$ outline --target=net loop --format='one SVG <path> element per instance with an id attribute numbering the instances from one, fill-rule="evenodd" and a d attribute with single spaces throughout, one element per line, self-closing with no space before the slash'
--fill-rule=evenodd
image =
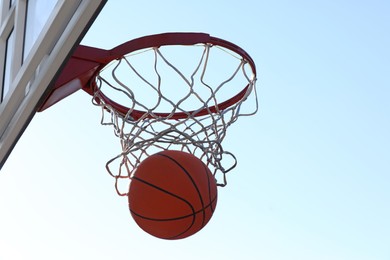
<path id="1" fill-rule="evenodd" d="M 95 84 L 92 102 L 102 110 L 101 124 L 113 127 L 114 134 L 118 137 L 122 151 L 107 162 L 106 169 L 115 180 L 115 189 L 120 196 L 127 196 L 127 186 L 139 164 L 147 157 L 162 150 L 179 150 L 193 154 L 202 160 L 210 169 L 216 179 L 217 185 L 224 187 L 227 183 L 227 173 L 237 166 L 237 160 L 233 153 L 224 150 L 222 143 L 226 136 L 226 130 L 242 116 L 254 115 L 258 109 L 257 95 L 255 86 L 256 76 L 251 62 L 228 49 L 212 44 L 205 43 L 188 46 L 176 46 L 174 51 L 168 46 L 153 47 L 120 57 L 102 69 L 91 84 Z M 127 181 L 124 189 L 121 181 Z M 115 101 L 115 107 L 111 105 Z"/>

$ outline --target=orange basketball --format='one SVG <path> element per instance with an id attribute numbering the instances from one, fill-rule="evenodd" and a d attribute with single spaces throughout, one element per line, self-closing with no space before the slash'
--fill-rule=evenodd
<path id="1" fill-rule="evenodd" d="M 180 239 L 193 235 L 204 227 L 208 222 L 212 216 L 216 206 L 217 200 L 217 187 L 215 179 L 206 165 L 199 159 L 193 155 L 185 152 L 167 150 L 153 155 L 142 161 L 131 180 L 128 197 L 130 211 L 132 216 L 138 225 L 146 232 L 156 237 L 166 239 Z"/>

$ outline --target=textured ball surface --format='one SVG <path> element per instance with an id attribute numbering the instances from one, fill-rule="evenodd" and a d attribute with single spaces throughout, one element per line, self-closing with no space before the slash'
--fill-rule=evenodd
<path id="1" fill-rule="evenodd" d="M 211 218 L 216 206 L 217 200 L 217 188 L 215 179 L 206 165 L 199 159 L 191 154 L 179 151 L 171 151 L 167 150 L 153 155 L 141 162 L 133 177 L 130 185 L 128 197 L 130 212 L 136 223 L 146 232 L 156 237 L 164 239 L 180 239 L 193 235 L 204 227 Z"/>

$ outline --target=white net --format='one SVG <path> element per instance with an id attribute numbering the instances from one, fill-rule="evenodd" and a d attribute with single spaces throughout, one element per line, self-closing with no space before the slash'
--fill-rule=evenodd
<path id="1" fill-rule="evenodd" d="M 226 135 L 226 129 L 240 117 L 254 114 L 259 110 L 255 85 L 256 75 L 245 59 L 227 49 L 209 44 L 199 44 L 188 46 L 165 46 L 146 49 L 123 57 L 106 66 L 96 78 L 96 89 L 92 102 L 102 109 L 101 124 L 112 126 L 115 134 L 120 140 L 121 152 L 107 162 L 106 167 L 110 175 L 115 178 L 115 186 L 119 195 L 127 195 L 128 183 L 140 162 L 149 156 L 163 150 L 179 150 L 193 154 L 203 161 L 213 173 L 219 186 L 225 186 L 227 182 L 226 173 L 236 166 L 236 159 L 233 154 L 223 149 L 222 142 Z M 123 109 L 115 109 L 111 101 L 124 105 Z"/>

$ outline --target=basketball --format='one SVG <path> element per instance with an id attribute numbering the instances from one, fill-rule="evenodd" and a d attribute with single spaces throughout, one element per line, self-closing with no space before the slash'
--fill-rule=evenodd
<path id="1" fill-rule="evenodd" d="M 133 177 L 129 188 L 128 199 L 130 211 L 133 218 L 139 227 L 149 234 L 159 238 L 172 240 L 185 238 L 194 234 L 200 230 L 208 223 L 212 216 L 217 203 L 217 187 L 215 179 L 206 165 L 199 159 L 191 154 L 179 151 L 167 150 L 150 156 L 141 162 Z"/>

